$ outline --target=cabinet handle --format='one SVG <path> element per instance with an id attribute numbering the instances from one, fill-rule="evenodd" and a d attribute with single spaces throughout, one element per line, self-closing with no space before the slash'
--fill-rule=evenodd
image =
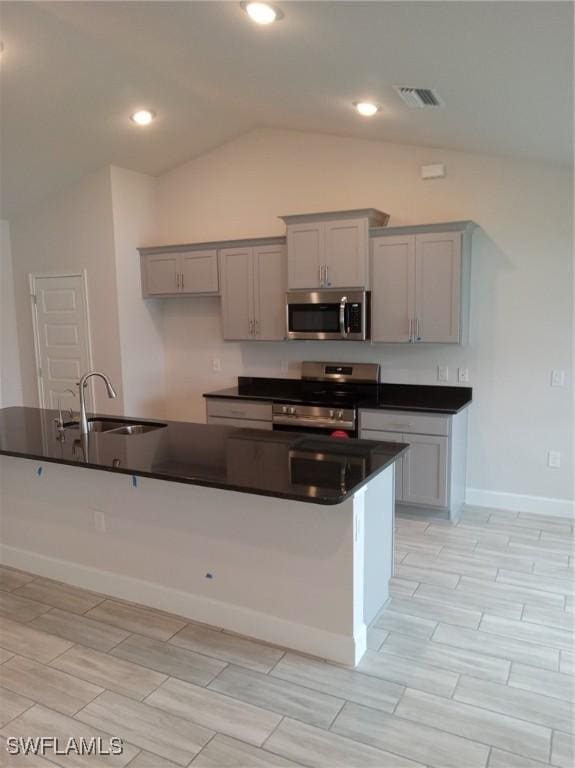
<path id="1" fill-rule="evenodd" d="M 413 343 L 413 320 L 411 317 L 409 320 L 409 343 Z"/>
<path id="2" fill-rule="evenodd" d="M 253 320 L 250 319 L 249 322 L 249 335 L 252 336 L 253 336 Z"/>
<path id="3" fill-rule="evenodd" d="M 183 291 L 184 287 L 184 273 L 180 273 L 181 279 L 181 288 Z"/>
<path id="4" fill-rule="evenodd" d="M 176 288 L 179 289 L 179 273 L 176 272 L 175 276 L 176 280 Z"/>
<path id="5" fill-rule="evenodd" d="M 259 322 L 258 320 L 254 320 L 254 336 L 258 336 L 259 334 Z"/>
<path id="6" fill-rule="evenodd" d="M 318 278 L 320 287 L 323 287 L 323 265 L 319 264 L 321 265 L 318 265 Z"/>
<path id="7" fill-rule="evenodd" d="M 416 341 L 421 341 L 421 337 L 419 333 L 419 318 L 416 318 L 415 321 L 415 333 Z"/>
<path id="8" fill-rule="evenodd" d="M 330 283 L 329 284 L 328 271 L 328 265 L 324 265 L 324 275 L 325 287 L 329 287 Z"/>

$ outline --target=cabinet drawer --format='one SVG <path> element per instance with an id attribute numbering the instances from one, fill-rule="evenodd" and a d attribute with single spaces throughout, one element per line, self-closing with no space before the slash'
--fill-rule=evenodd
<path id="1" fill-rule="evenodd" d="M 227 399 L 207 398 L 207 413 L 208 417 L 212 416 L 219 417 L 239 419 L 246 419 L 272 422 L 272 403 Z"/>
<path id="2" fill-rule="evenodd" d="M 218 425 L 230 427 L 248 428 L 252 429 L 267 430 L 272 430 L 272 425 L 271 421 L 269 422 L 250 419 L 231 418 L 208 415 L 207 423 L 211 425 Z"/>
<path id="3" fill-rule="evenodd" d="M 408 434 L 415 434 L 448 436 L 450 432 L 450 416 L 429 414 L 423 414 L 415 412 L 401 411 L 369 410 L 360 410 L 360 430 L 378 430 Z"/>

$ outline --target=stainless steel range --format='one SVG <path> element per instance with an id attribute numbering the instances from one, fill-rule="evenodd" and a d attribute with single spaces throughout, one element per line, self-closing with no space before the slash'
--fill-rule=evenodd
<path id="1" fill-rule="evenodd" d="M 309 431 L 318 434 L 328 434 L 356 437 L 358 428 L 357 409 L 358 403 L 370 398 L 377 398 L 377 390 L 379 383 L 380 365 L 368 363 L 341 363 L 311 362 L 307 361 L 302 363 L 301 380 L 308 383 L 299 394 L 297 403 L 292 396 L 289 402 L 274 402 L 272 410 L 273 430 Z"/>

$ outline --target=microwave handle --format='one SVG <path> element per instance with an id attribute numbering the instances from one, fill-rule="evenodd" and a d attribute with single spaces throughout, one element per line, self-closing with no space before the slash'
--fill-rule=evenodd
<path id="1" fill-rule="evenodd" d="M 343 338 L 347 338 L 348 334 L 345 324 L 346 316 L 345 318 L 346 313 L 347 297 L 343 296 L 340 301 L 339 314 L 339 323 L 340 333 Z"/>

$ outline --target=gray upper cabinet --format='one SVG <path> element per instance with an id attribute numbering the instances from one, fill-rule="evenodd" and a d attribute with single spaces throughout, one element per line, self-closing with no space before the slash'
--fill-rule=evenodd
<path id="1" fill-rule="evenodd" d="M 447 232 L 439 233 L 419 234 L 415 236 L 415 340 L 425 342 L 457 343 L 460 339 L 461 298 L 461 270 L 462 238 L 460 233 Z"/>
<path id="2" fill-rule="evenodd" d="M 313 287 L 323 287 L 323 272 L 325 232 L 324 224 L 320 222 L 299 223 L 287 226 L 288 268 L 288 288 L 293 289 L 303 289 Z"/>
<path id="3" fill-rule="evenodd" d="M 372 275 L 372 340 L 378 342 L 406 342 L 465 343 L 467 338 L 472 222 L 463 222 L 445 226 L 447 231 L 437 230 L 442 225 L 435 225 L 425 232 L 425 227 L 399 228 L 378 232 L 371 241 Z"/>
<path id="4" fill-rule="evenodd" d="M 390 342 L 409 342 L 412 338 L 412 328 L 415 309 L 414 277 L 415 271 L 415 238 L 410 235 L 375 238 L 372 242 L 372 335 L 373 341 Z"/>
<path id="5" fill-rule="evenodd" d="M 335 288 L 367 288 L 369 283 L 369 227 L 374 226 L 386 226 L 389 216 L 372 208 L 328 213 L 287 216 L 281 217 L 287 224 L 288 273 L 288 289 Z"/>
<path id="6" fill-rule="evenodd" d="M 181 273 L 181 292 L 186 293 L 203 294 L 201 293 L 217 294 L 219 290 L 218 277 L 218 263 L 217 250 L 205 250 L 193 251 L 182 254 L 180 267 Z"/>
<path id="7" fill-rule="evenodd" d="M 181 252 L 172 251 L 142 254 L 141 263 L 142 288 L 144 297 L 214 294 L 219 292 L 217 249 L 206 250 L 193 250 Z"/>
<path id="8" fill-rule="evenodd" d="M 221 308 L 223 332 L 224 339 L 233 339 L 240 340 L 253 338 L 253 296 L 254 292 L 252 268 L 252 251 L 251 247 L 223 249 L 219 253 L 220 263 L 221 289 Z"/>
<path id="9" fill-rule="evenodd" d="M 160 296 L 173 294 L 179 292 L 179 255 L 175 254 L 160 254 L 144 257 L 142 260 L 142 274 L 143 292 L 145 296 Z"/>
<path id="10" fill-rule="evenodd" d="M 240 248 L 221 249 L 220 254 L 221 302 L 223 337 L 227 340 L 283 340 L 286 335 L 285 309 L 286 273 L 286 250 L 284 245 L 256 245 Z"/>

